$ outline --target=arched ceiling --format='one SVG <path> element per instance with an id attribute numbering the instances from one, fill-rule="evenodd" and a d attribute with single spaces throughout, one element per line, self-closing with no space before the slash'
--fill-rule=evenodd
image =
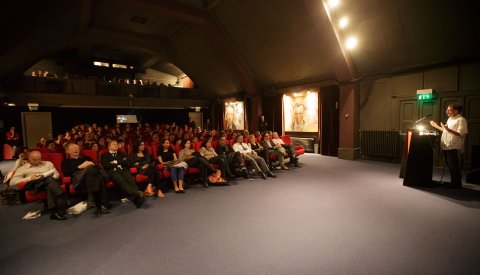
<path id="1" fill-rule="evenodd" d="M 172 1 L 150 0 L 94 0 L 68 1 L 54 0 L 46 1 L 20 0 L 4 3 L 0 12 L 0 28 L 2 39 L 0 46 L 0 74 L 4 79 L 20 75 L 37 61 L 63 51 L 76 50 L 81 58 L 88 59 L 106 57 L 122 60 L 132 64 L 140 71 L 151 68 L 175 75 L 185 73 L 203 90 L 220 97 L 240 92 L 255 94 L 276 87 L 330 80 L 345 80 L 338 71 L 349 62 L 353 77 L 394 72 L 458 60 L 478 59 L 479 39 L 479 1 L 424 0 L 420 1 L 342 0 L 339 7 L 327 13 L 322 2 L 317 0 L 182 0 Z M 350 53 L 341 47 L 347 34 L 356 34 L 359 40 L 359 47 Z M 348 15 L 351 23 L 346 30 L 340 30 L 335 24 L 342 15 Z"/>

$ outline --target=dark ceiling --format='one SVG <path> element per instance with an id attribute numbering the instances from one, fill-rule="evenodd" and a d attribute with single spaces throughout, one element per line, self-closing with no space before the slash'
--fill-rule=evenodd
<path id="1" fill-rule="evenodd" d="M 151 68 L 177 76 L 184 72 L 203 90 L 220 97 L 240 92 L 255 94 L 276 87 L 331 80 L 346 80 L 338 73 L 347 66 L 350 70 L 350 78 L 401 71 L 438 64 L 478 58 L 480 1 L 425 0 L 419 1 L 341 0 L 339 6 L 327 13 L 321 0 L 180 0 L 176 1 L 138 0 L 22 1 L 2 4 L 0 23 L 2 42 L 0 46 L 0 76 L 6 77 L 20 75 L 39 60 L 74 50 L 81 59 L 108 58 L 130 63 L 140 71 Z M 358 37 L 358 47 L 350 52 L 341 47 L 350 33 Z M 338 28 L 336 22 L 345 14 L 351 21 L 345 31 Z"/>

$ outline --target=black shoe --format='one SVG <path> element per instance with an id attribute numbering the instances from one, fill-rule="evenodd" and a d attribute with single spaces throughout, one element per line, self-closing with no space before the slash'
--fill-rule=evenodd
<path id="1" fill-rule="evenodd" d="M 134 203 L 136 207 L 136 208 L 140 208 L 143 204 L 145 201 L 145 197 L 139 195 L 135 198 Z"/>
<path id="2" fill-rule="evenodd" d="M 265 181 L 267 178 L 267 177 L 265 173 L 261 172 L 259 172 L 259 174 Z"/>
<path id="3" fill-rule="evenodd" d="M 101 207 L 97 207 L 97 209 L 95 213 L 96 214 L 108 214 L 110 213 L 109 209 L 102 205 Z"/>
<path id="4" fill-rule="evenodd" d="M 447 182 L 449 183 L 445 183 L 444 186 L 445 188 L 454 189 L 462 189 L 462 184 L 460 183 L 455 183 Z"/>
<path id="5" fill-rule="evenodd" d="M 67 215 L 66 214 L 62 214 L 55 212 L 51 214 L 50 219 L 55 220 L 64 220 L 68 219 Z"/>
<path id="6" fill-rule="evenodd" d="M 113 207 L 111 203 L 109 202 L 104 202 L 103 201 L 102 206 L 109 210 Z"/>
<path id="7" fill-rule="evenodd" d="M 243 173 L 242 171 L 243 175 L 243 178 L 247 180 L 250 179 L 250 175 L 246 169 L 243 169 Z"/>
<path id="8" fill-rule="evenodd" d="M 267 176 L 274 178 L 278 177 L 273 173 L 270 171 L 268 173 L 267 171 Z"/>
<path id="9" fill-rule="evenodd" d="M 297 161 L 296 163 L 295 161 L 294 166 L 297 167 L 301 168 L 302 167 Z"/>

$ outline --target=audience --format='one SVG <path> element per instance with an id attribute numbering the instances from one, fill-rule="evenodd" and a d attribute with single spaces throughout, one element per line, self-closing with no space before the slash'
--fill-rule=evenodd
<path id="1" fill-rule="evenodd" d="M 10 182 L 10 186 L 16 186 L 22 182 L 28 182 L 25 188 L 27 192 L 40 192 L 46 190 L 47 192 L 47 204 L 48 210 L 52 211 L 50 218 L 56 220 L 63 220 L 67 219 L 66 212 L 66 201 L 64 193 L 60 186 L 58 179 L 60 175 L 51 162 L 41 160 L 42 154 L 38 151 L 33 151 L 28 154 L 28 162 L 19 168 L 15 173 Z"/>
<path id="2" fill-rule="evenodd" d="M 263 139 L 259 131 L 249 135 L 248 129 L 241 132 L 248 136 L 241 135 L 238 131 L 219 132 L 214 130 L 203 130 L 195 125 L 191 119 L 188 124 L 181 126 L 175 123 L 167 124 L 117 124 L 112 126 L 106 125 L 102 126 L 95 124 L 88 125 L 84 124 L 78 125 L 63 134 L 59 134 L 55 141 L 42 138 L 36 147 L 46 152 L 65 153 L 64 145 L 69 156 L 62 163 L 63 175 L 72 177 L 72 185 L 77 191 L 86 190 L 89 197 L 90 205 L 96 207 L 98 213 L 106 215 L 109 211 L 109 205 L 105 195 L 105 183 L 109 178 L 139 209 L 145 201 L 145 196 L 164 197 L 160 179 L 165 178 L 172 181 L 175 193 L 184 193 L 187 167 L 199 168 L 200 172 L 189 170 L 188 176 L 199 179 L 207 189 L 209 185 L 208 174 L 215 172 L 216 177 L 232 180 L 238 175 L 250 180 L 250 174 L 245 164 L 249 163 L 262 178 L 275 177 L 270 157 L 274 155 L 283 170 L 289 170 L 284 161 L 285 157 L 291 156 L 291 164 L 299 166 L 294 147 L 286 144 L 274 132 L 272 140 L 269 130 L 264 132 Z M 54 210 L 51 219 L 64 219 L 61 198 L 58 207 L 54 200 L 63 193 L 55 189 L 55 184 L 49 180 L 49 207 Z M 80 156 L 81 149 L 92 149 L 100 154 L 100 161 L 106 172 L 104 178 L 91 158 Z M 135 167 L 138 173 L 149 179 L 145 189 L 142 193 L 130 171 L 129 167 Z M 28 149 L 24 147 L 25 151 L 7 177 L 11 177 L 15 171 L 28 164 Z M 199 152 L 195 152 L 194 147 L 198 140 L 202 142 Z M 10 179 L 10 186 L 15 187 L 20 181 Z M 230 137 L 236 141 L 232 148 L 227 141 Z M 218 165 L 219 171 L 213 168 L 212 164 Z M 37 157 L 38 152 L 33 155 Z"/>
<path id="3" fill-rule="evenodd" d="M 129 200 L 133 202 L 137 208 L 140 208 L 145 201 L 145 198 L 143 192 L 140 192 L 134 178 L 133 177 L 128 170 L 129 163 L 126 155 L 118 150 L 118 144 L 116 140 L 110 140 L 108 144 L 108 152 L 102 155 L 101 160 L 102 167 L 106 170 L 110 178 L 113 182 L 123 193 L 127 195 Z"/>
<path id="4" fill-rule="evenodd" d="M 105 179 L 101 174 L 100 169 L 92 160 L 90 157 L 84 156 L 80 156 L 80 149 L 78 145 L 73 143 L 69 143 L 66 148 L 69 158 L 67 158 L 62 161 L 61 168 L 64 175 L 68 177 L 72 177 L 71 183 L 76 190 L 79 191 L 86 190 L 89 197 L 93 198 L 94 203 L 97 209 L 96 213 L 101 214 L 108 214 L 110 206 L 106 198 L 105 187 Z"/>
<path id="5" fill-rule="evenodd" d="M 146 149 L 145 144 L 143 140 L 137 140 L 134 145 L 133 152 L 129 156 L 129 161 L 131 166 L 136 168 L 137 172 L 148 177 L 148 183 L 146 188 L 144 192 L 145 196 L 149 197 L 154 196 L 153 184 L 157 191 L 157 197 L 162 198 L 164 197 L 164 195 L 160 188 L 155 165 L 155 161 L 152 155 L 150 155 Z"/>
<path id="6" fill-rule="evenodd" d="M 173 182 L 175 193 L 185 193 L 184 186 L 185 188 L 184 178 L 185 172 L 188 166 L 185 161 L 179 161 L 174 151 L 170 146 L 170 143 L 168 139 L 162 139 L 160 147 L 158 151 L 158 160 L 160 164 L 162 164 L 165 169 L 170 169 L 171 175 L 171 179 Z"/>
<path id="7" fill-rule="evenodd" d="M 253 166 L 255 170 L 262 178 L 266 180 L 268 176 L 273 177 L 277 176 L 271 172 L 268 167 L 264 160 L 260 157 L 259 157 L 255 151 L 253 151 L 249 145 L 243 142 L 243 135 L 238 135 L 236 139 L 237 142 L 233 145 L 233 149 L 238 152 L 240 152 L 245 159 L 247 161 Z"/>

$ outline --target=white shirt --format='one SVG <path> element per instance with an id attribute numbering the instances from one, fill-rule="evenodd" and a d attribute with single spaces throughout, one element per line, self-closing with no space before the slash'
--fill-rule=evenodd
<path id="1" fill-rule="evenodd" d="M 464 150 L 464 143 L 466 134 L 468 134 L 467 120 L 460 114 L 454 117 L 449 117 L 447 121 L 447 127 L 452 130 L 461 134 L 458 136 L 445 130 L 443 130 L 441 138 L 441 150 L 448 150 L 457 149 L 462 154 Z"/>
<path id="2" fill-rule="evenodd" d="M 277 139 L 272 138 L 271 141 L 276 145 L 280 144 L 281 145 L 285 145 L 284 141 L 280 138 L 275 138 Z"/>
<path id="3" fill-rule="evenodd" d="M 54 165 L 49 161 L 42 161 L 39 165 L 35 166 L 33 166 L 29 163 L 26 164 L 20 167 L 15 173 L 10 182 L 10 186 L 12 187 L 16 186 L 20 183 L 23 182 L 27 182 L 31 180 L 31 176 L 34 174 L 42 174 L 49 171 L 54 170 L 53 177 L 53 178 L 58 179 L 59 177 L 59 172 L 56 170 Z"/>
<path id="4" fill-rule="evenodd" d="M 245 143 L 234 143 L 232 147 L 234 151 L 239 152 L 246 154 L 247 153 L 251 153 L 252 151 L 251 147 L 250 147 Z"/>

